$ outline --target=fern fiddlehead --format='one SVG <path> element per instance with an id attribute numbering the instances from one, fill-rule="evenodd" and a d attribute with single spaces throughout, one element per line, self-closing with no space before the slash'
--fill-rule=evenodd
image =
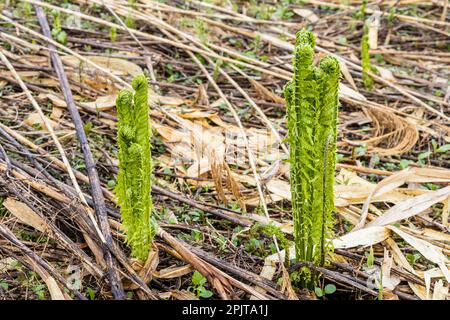
<path id="1" fill-rule="evenodd" d="M 150 142 L 150 128 L 148 110 L 148 88 L 147 79 L 143 74 L 133 78 L 132 85 L 135 92 L 125 89 L 120 92 L 117 98 L 116 103 L 118 118 L 119 171 L 117 179 L 117 185 L 115 191 L 120 208 L 122 220 L 127 242 L 131 247 L 133 256 L 141 260 L 146 260 L 150 249 L 153 235 L 150 219 L 152 209 L 151 188 L 151 178 L 152 168 Z"/>
<path id="2" fill-rule="evenodd" d="M 334 206 L 333 187 L 334 179 L 336 144 L 336 132 L 338 100 L 338 91 L 340 72 L 338 61 L 332 57 L 326 57 L 322 59 L 318 67 L 313 66 L 315 40 L 313 33 L 301 29 L 296 36 L 296 46 L 293 59 L 294 71 L 294 79 L 285 86 L 284 91 L 286 100 L 288 133 L 290 149 L 290 176 L 296 257 L 297 261 L 308 261 L 318 265 L 323 265 L 325 261 L 325 255 L 331 248 L 327 239 L 331 239 L 333 222 L 332 213 Z M 302 279 L 304 286 L 314 282 L 309 271 L 304 269 Z"/>

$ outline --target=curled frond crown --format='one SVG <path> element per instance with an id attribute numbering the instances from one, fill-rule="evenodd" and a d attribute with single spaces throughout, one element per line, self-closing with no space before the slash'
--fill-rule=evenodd
<path id="1" fill-rule="evenodd" d="M 294 55 L 294 69 L 297 68 L 306 67 L 311 66 L 313 61 L 314 55 L 314 49 L 308 44 L 301 44 L 295 48 Z"/>
<path id="2" fill-rule="evenodd" d="M 303 44 L 307 44 L 313 48 L 315 47 L 316 42 L 314 34 L 312 32 L 305 30 L 307 29 L 302 29 L 296 33 L 296 47 Z"/>
<path id="3" fill-rule="evenodd" d="M 148 84 L 146 76 L 143 74 L 141 74 L 137 76 L 132 80 L 132 85 L 133 89 L 137 91 L 144 86 L 148 86 Z"/>
<path id="4" fill-rule="evenodd" d="M 119 93 L 116 99 L 116 105 L 119 118 L 124 118 L 128 114 L 132 111 L 131 110 L 133 102 L 133 94 L 130 90 L 126 89 L 122 89 Z"/>
<path id="5" fill-rule="evenodd" d="M 339 61 L 335 58 L 331 56 L 325 56 L 320 62 L 320 67 L 325 73 L 329 75 L 340 76 L 340 68 Z"/>

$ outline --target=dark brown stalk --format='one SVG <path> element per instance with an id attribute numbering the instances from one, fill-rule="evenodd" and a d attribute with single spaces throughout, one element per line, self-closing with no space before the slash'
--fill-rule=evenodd
<path id="1" fill-rule="evenodd" d="M 104 257 L 107 264 L 108 272 L 112 293 L 115 299 L 121 300 L 125 299 L 125 295 L 121 281 L 116 269 L 111 253 L 107 247 L 113 247 L 111 231 L 109 226 L 106 207 L 98 175 L 93 158 L 84 129 L 84 126 L 74 101 L 67 77 L 64 70 L 61 60 L 54 45 L 48 42 L 48 46 L 53 66 L 58 76 L 67 106 L 72 118 L 83 153 L 89 179 L 91 187 L 91 191 L 94 204 L 94 208 L 99 221 L 99 225 L 106 242 L 103 246 Z M 35 6 L 36 13 L 44 35 L 48 38 L 52 39 L 50 28 L 45 14 L 41 7 Z"/>

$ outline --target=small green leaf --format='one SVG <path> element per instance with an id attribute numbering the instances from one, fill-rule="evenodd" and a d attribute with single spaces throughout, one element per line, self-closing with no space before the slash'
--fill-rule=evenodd
<path id="1" fill-rule="evenodd" d="M 364 145 L 357 147 L 356 150 L 358 156 L 364 156 L 366 153 L 367 149 L 367 145 Z"/>
<path id="2" fill-rule="evenodd" d="M 343 160 L 344 156 L 343 154 L 336 153 L 336 162 L 341 162 Z"/>
<path id="3" fill-rule="evenodd" d="M 428 152 L 421 153 L 418 155 L 418 159 L 419 161 L 423 160 L 427 158 L 431 155 L 431 152 L 430 151 L 426 151 Z"/>
<path id="4" fill-rule="evenodd" d="M 116 181 L 113 179 L 109 180 L 108 179 L 107 186 L 110 190 L 111 189 L 115 188 L 116 184 Z"/>
<path id="5" fill-rule="evenodd" d="M 172 169 L 170 167 L 166 167 L 165 169 L 164 167 L 163 173 L 166 174 L 171 174 L 172 173 Z"/>
<path id="6" fill-rule="evenodd" d="M 440 153 L 442 153 L 450 151 L 450 144 L 446 144 L 441 146 L 436 150 L 436 151 Z"/>
<path id="7" fill-rule="evenodd" d="M 95 298 L 95 292 L 92 288 L 88 287 L 87 290 L 89 297 L 90 300 L 94 300 Z"/>
<path id="8" fill-rule="evenodd" d="M 58 32 L 58 33 L 56 37 L 57 42 L 58 42 L 64 45 L 67 43 L 67 33 L 65 31 L 62 31 Z"/>
<path id="9" fill-rule="evenodd" d="M 197 271 L 195 271 L 192 277 L 192 283 L 195 285 L 199 285 L 201 284 L 203 279 L 204 279 L 204 276 L 200 273 Z"/>
<path id="10" fill-rule="evenodd" d="M 315 293 L 317 297 L 322 297 L 324 295 L 322 289 L 318 287 L 315 288 Z"/>
<path id="11" fill-rule="evenodd" d="M 406 258 L 410 264 L 414 265 L 418 260 L 422 257 L 420 253 L 414 253 L 416 254 L 411 253 L 407 253 L 406 256 Z"/>
<path id="12" fill-rule="evenodd" d="M 404 169 L 408 167 L 411 162 L 411 161 L 406 159 L 402 159 L 399 164 L 402 170 L 403 169 Z"/>
<path id="13" fill-rule="evenodd" d="M 93 123 L 91 122 L 87 122 L 84 126 L 84 131 L 86 135 L 89 135 L 90 132 L 93 127 Z"/>
<path id="14" fill-rule="evenodd" d="M 199 242 L 201 239 L 202 241 L 202 233 L 200 231 L 196 230 L 191 230 L 191 237 L 192 237 L 194 241 Z M 195 219 L 194 221 L 196 221 Z"/>
<path id="15" fill-rule="evenodd" d="M 0 281 L 0 288 L 1 286 L 4 290 L 8 290 L 9 286 L 9 285 L 8 283 L 4 281 Z"/>
<path id="16" fill-rule="evenodd" d="M 111 27 L 111 28 L 109 32 L 110 40 L 113 42 L 115 42 L 117 38 L 117 29 L 115 27 Z"/>
<path id="17" fill-rule="evenodd" d="M 199 286 L 203 286 L 206 282 L 207 280 L 204 276 L 200 281 Z"/>
<path id="18" fill-rule="evenodd" d="M 206 298 L 208 298 L 212 296 L 213 294 L 212 292 L 208 290 L 203 287 L 200 287 L 199 290 L 199 297 Z"/>
<path id="19" fill-rule="evenodd" d="M 338 39 L 339 44 L 341 44 L 345 45 L 347 42 L 347 38 L 344 36 L 340 36 Z"/>
<path id="20" fill-rule="evenodd" d="M 55 28 L 54 27 L 51 31 L 52 36 L 55 38 L 56 38 L 58 34 L 58 33 L 61 31 Z"/>
<path id="21" fill-rule="evenodd" d="M 45 289 L 45 285 L 41 284 L 38 284 L 33 287 L 33 291 L 37 292 L 42 290 Z"/>
<path id="22" fill-rule="evenodd" d="M 331 294 L 335 292 L 336 290 L 336 286 L 333 284 L 327 284 L 324 289 L 325 294 Z"/>
<path id="23" fill-rule="evenodd" d="M 438 147 L 438 145 L 435 139 L 432 139 L 431 142 L 432 146 L 434 151 L 436 151 Z"/>

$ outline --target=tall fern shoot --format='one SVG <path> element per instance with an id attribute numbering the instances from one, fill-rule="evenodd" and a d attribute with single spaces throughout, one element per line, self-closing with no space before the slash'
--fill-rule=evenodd
<path id="1" fill-rule="evenodd" d="M 361 54 L 362 80 L 365 88 L 370 91 L 372 89 L 374 82 L 373 78 L 369 74 L 370 71 L 375 72 L 377 71 L 371 66 L 369 48 L 370 50 L 369 41 L 369 20 L 366 20 L 366 12 L 368 0 L 363 0 L 359 12 L 358 10 L 359 15 L 359 19 L 363 21 L 364 25 L 363 26 L 363 34 L 361 40 L 361 48 L 360 46 Z"/>
<path id="2" fill-rule="evenodd" d="M 290 177 L 294 226 L 294 233 L 297 261 L 304 261 L 311 262 L 317 265 L 324 265 L 327 251 L 332 250 L 329 240 L 332 236 L 334 197 L 333 191 L 335 164 L 337 112 L 339 103 L 338 96 L 338 90 L 340 75 L 340 69 L 338 61 L 334 58 L 329 56 L 323 58 L 317 68 L 313 65 L 315 38 L 313 34 L 305 30 L 300 30 L 296 36 L 296 44 L 293 61 L 294 69 L 294 77 L 284 88 L 287 107 L 288 136 L 290 148 Z M 315 276 L 308 268 L 303 268 L 301 274 L 302 285 L 309 286 L 315 282 Z"/>
<path id="3" fill-rule="evenodd" d="M 148 83 L 145 75 L 137 75 L 132 82 L 132 86 L 135 92 L 125 89 L 120 92 L 117 98 L 116 103 L 118 118 L 119 171 L 117 179 L 117 186 L 115 190 L 120 208 L 123 226 L 126 234 L 126 239 L 132 250 L 132 256 L 144 261 L 147 259 L 151 244 L 153 235 L 150 218 L 153 205 L 151 197 L 151 180 L 152 166 L 150 144 L 150 136 L 151 132 L 149 120 L 148 105 Z"/>
<path id="4" fill-rule="evenodd" d="M 369 40 L 368 35 L 369 27 L 368 29 L 368 24 L 367 21 L 364 25 L 363 34 L 361 41 L 361 58 L 362 76 L 362 80 L 364 85 L 367 90 L 371 90 L 373 86 L 374 81 L 373 79 L 369 74 L 370 71 L 373 71 L 371 66 L 369 50 Z"/>

